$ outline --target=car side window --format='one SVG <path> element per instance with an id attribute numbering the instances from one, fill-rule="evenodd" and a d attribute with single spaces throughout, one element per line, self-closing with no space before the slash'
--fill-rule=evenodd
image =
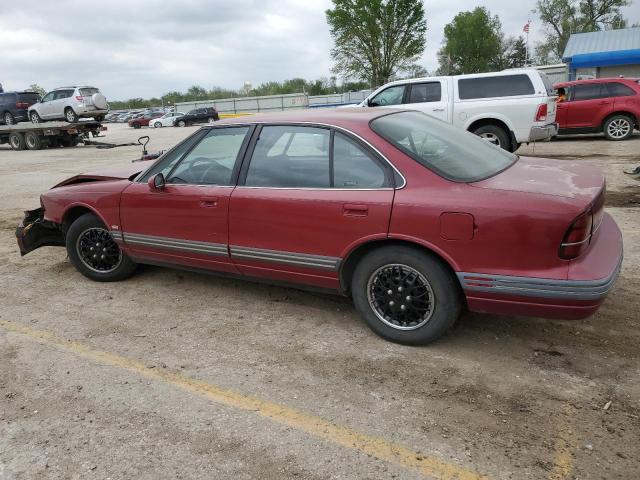
<path id="1" fill-rule="evenodd" d="M 572 101 L 590 100 L 595 99 L 604 98 L 608 97 L 608 93 L 606 88 L 604 84 L 600 83 L 589 83 L 587 84 L 581 84 L 573 85 L 572 90 Z"/>
<path id="2" fill-rule="evenodd" d="M 261 131 L 259 138 L 255 146 L 247 173 L 245 182 L 245 186 L 292 188 L 329 188 L 331 183 L 330 178 L 329 155 L 330 131 L 324 128 L 314 127 L 286 126 L 264 126 Z"/>
<path id="3" fill-rule="evenodd" d="M 416 103 L 437 102 L 441 100 L 441 82 L 430 82 L 428 83 L 416 83 L 410 85 L 410 94 L 407 103 Z"/>
<path id="4" fill-rule="evenodd" d="M 43 97 L 42 101 L 43 103 L 46 102 L 52 101 L 56 92 L 49 92 Z"/>
<path id="5" fill-rule="evenodd" d="M 239 127 L 212 128 L 206 135 L 179 163 L 168 175 L 167 183 L 178 184 L 211 185 L 231 186 L 233 171 L 249 129 L 248 125 Z"/>
<path id="6" fill-rule="evenodd" d="M 154 175 L 161 173 L 166 177 L 180 160 L 198 141 L 202 136 L 202 132 L 198 131 L 193 135 L 167 152 L 158 159 L 151 168 L 140 177 L 137 181 L 145 182 Z"/>
<path id="7" fill-rule="evenodd" d="M 376 106 L 397 105 L 402 103 L 403 98 L 405 89 L 405 85 L 396 85 L 385 89 L 370 100 L 369 105 L 372 106 Z"/>
<path id="8" fill-rule="evenodd" d="M 387 179 L 385 169 L 362 147 L 353 140 L 341 133 L 337 132 L 334 134 L 333 153 L 333 187 L 338 189 L 343 188 L 381 188 L 387 186 Z"/>
<path id="9" fill-rule="evenodd" d="M 626 85 L 619 82 L 612 82 L 607 84 L 608 89 L 609 93 L 609 96 L 614 97 L 634 96 L 636 94 L 634 90 Z"/>

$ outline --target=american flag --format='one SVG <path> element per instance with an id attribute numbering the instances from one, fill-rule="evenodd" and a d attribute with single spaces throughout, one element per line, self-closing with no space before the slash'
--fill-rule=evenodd
<path id="1" fill-rule="evenodd" d="M 530 29 L 530 22 L 528 22 L 524 25 L 523 30 L 524 32 L 528 34 Z"/>

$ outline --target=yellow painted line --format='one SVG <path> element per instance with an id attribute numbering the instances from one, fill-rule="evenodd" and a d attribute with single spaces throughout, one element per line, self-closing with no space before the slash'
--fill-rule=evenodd
<path id="1" fill-rule="evenodd" d="M 549 480 L 567 480 L 573 471 L 573 458 L 572 451 L 575 444 L 575 438 L 568 421 L 571 416 L 570 407 L 565 404 L 562 417 L 559 423 L 559 428 L 557 434 L 554 448 L 555 452 L 553 464 L 553 468 L 549 476 Z"/>
<path id="2" fill-rule="evenodd" d="M 252 115 L 252 113 L 237 113 L 233 114 L 227 113 L 220 113 L 219 116 L 221 119 L 228 118 L 236 118 L 249 115 Z"/>
<path id="3" fill-rule="evenodd" d="M 430 478 L 446 480 L 489 480 L 487 476 L 463 468 L 434 457 L 419 453 L 399 444 L 395 444 L 383 439 L 358 432 L 347 427 L 335 424 L 295 409 L 223 388 L 164 369 L 150 369 L 141 362 L 104 351 L 98 350 L 78 342 L 63 339 L 45 331 L 35 329 L 13 322 L 0 319 L 0 325 L 7 331 L 27 336 L 40 342 L 104 365 L 108 365 L 130 371 L 150 379 L 158 380 L 190 392 L 202 395 L 218 403 L 238 410 L 249 411 L 283 425 L 289 426 L 343 447 L 363 453 L 406 469 L 417 471 Z"/>

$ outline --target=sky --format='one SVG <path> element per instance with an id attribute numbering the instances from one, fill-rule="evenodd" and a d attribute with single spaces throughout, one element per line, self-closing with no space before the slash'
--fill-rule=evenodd
<path id="1" fill-rule="evenodd" d="M 135 97 L 150 98 L 173 90 L 184 91 L 194 84 L 209 88 L 216 86 L 237 90 L 247 81 L 256 86 L 263 82 L 300 77 L 311 80 L 331 75 L 330 51 L 332 44 L 324 12 L 331 6 L 331 0 L 105 0 L 97 3 L 84 0 L 0 0 L 0 81 L 6 90 L 21 90 L 36 82 L 47 91 L 60 86 L 88 84 L 99 87 L 110 100 L 122 100 Z M 529 15 L 532 20 L 530 42 L 532 46 L 543 37 L 543 26 L 532 11 L 535 7 L 536 0 L 488 0 L 481 2 L 446 0 L 424 0 L 428 28 L 426 49 L 419 63 L 432 73 L 437 67 L 436 54 L 442 43 L 444 27 L 458 12 L 484 6 L 499 16 L 506 35 L 520 35 Z M 624 12 L 631 22 L 640 22 L 640 0 L 635 0 Z"/>

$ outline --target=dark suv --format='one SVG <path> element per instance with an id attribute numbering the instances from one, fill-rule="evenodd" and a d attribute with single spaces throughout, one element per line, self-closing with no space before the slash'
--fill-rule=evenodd
<path id="1" fill-rule="evenodd" d="M 199 123 L 207 122 L 211 123 L 219 120 L 219 115 L 215 108 L 211 107 L 207 107 L 205 108 L 200 108 L 194 109 L 190 111 L 186 114 L 178 118 L 178 119 L 173 126 L 183 127 L 194 124 Z"/>
<path id="2" fill-rule="evenodd" d="M 27 112 L 30 106 L 39 102 L 40 98 L 38 94 L 34 92 L 6 92 L 4 93 L 0 93 L 0 123 L 8 125 L 14 124 L 21 121 L 27 121 L 29 120 Z"/>
<path id="3" fill-rule="evenodd" d="M 606 138 L 610 140 L 625 140 L 631 138 L 640 121 L 640 79 L 632 78 L 601 78 L 597 79 L 564 82 L 554 85 L 559 96 L 557 105 L 556 120 L 559 124 L 559 134 L 569 134 L 603 132 Z"/>

